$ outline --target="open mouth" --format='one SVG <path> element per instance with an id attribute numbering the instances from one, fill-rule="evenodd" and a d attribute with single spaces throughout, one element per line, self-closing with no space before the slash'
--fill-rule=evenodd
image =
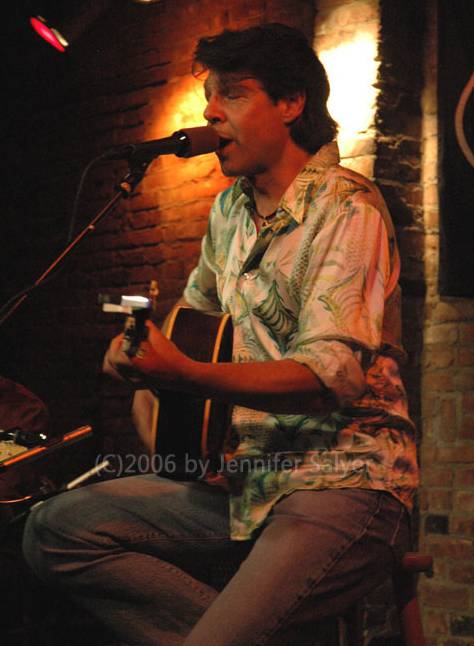
<path id="1" fill-rule="evenodd" d="M 219 146 L 218 150 L 221 151 L 225 149 L 232 141 L 232 139 L 225 138 L 221 137 L 219 137 Z"/>

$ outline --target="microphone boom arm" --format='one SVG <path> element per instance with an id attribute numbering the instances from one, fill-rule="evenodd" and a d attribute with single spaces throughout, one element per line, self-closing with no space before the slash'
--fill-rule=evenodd
<path id="1" fill-rule="evenodd" d="M 45 281 L 56 268 L 74 249 L 87 235 L 94 231 L 100 220 L 112 210 L 121 199 L 129 197 L 142 178 L 153 159 L 163 154 L 174 154 L 180 157 L 190 157 L 216 151 L 220 144 L 219 136 L 211 126 L 188 127 L 177 131 L 173 135 L 164 138 L 141 143 L 123 145 L 110 149 L 97 158 L 102 161 L 124 159 L 128 161 L 130 170 L 124 177 L 119 184 L 114 195 L 94 217 L 90 223 L 75 237 L 34 283 L 7 301 L 0 310 L 0 327 L 17 310 L 30 294 Z"/>

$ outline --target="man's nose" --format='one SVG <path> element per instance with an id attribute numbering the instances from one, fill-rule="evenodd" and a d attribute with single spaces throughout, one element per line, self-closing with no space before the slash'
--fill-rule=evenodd
<path id="1" fill-rule="evenodd" d="M 224 115 L 219 99 L 215 95 L 208 98 L 207 104 L 205 109 L 203 113 L 204 118 L 211 124 L 221 123 L 224 119 Z"/>

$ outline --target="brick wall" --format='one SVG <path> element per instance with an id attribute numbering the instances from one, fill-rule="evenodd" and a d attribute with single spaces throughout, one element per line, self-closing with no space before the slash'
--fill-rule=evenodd
<path id="1" fill-rule="evenodd" d="M 422 172 L 424 253 L 423 259 L 426 277 L 426 294 L 423 316 L 423 351 L 421 359 L 421 403 L 423 438 L 422 451 L 422 486 L 420 494 L 421 547 L 435 557 L 435 576 L 432 580 L 422 579 L 420 585 L 429 643 L 434 645 L 453 646 L 472 644 L 474 640 L 474 482 L 474 357 L 473 352 L 474 330 L 474 299 L 440 297 L 437 289 L 439 230 L 437 155 L 438 145 L 436 93 L 437 47 L 437 24 L 436 3 L 429 1 L 428 6 L 424 75 L 425 82 L 422 100 L 423 119 L 422 124 L 423 161 Z"/>
<path id="2" fill-rule="evenodd" d="M 404 369 L 404 379 L 409 393 L 410 409 L 422 436 L 420 448 L 423 481 L 413 525 L 421 547 L 435 557 L 435 578 L 419 581 L 425 625 L 430 644 L 450 646 L 472 643 L 474 635 L 473 558 L 473 458 L 473 405 L 474 401 L 473 340 L 474 302 L 470 299 L 441 298 L 437 287 L 439 258 L 436 76 L 437 62 L 436 5 L 434 1 L 407 3 L 390 0 L 319 0 L 314 44 L 318 51 L 345 45 L 362 32 L 376 36 L 379 65 L 376 87 L 379 91 L 370 126 L 342 147 L 344 163 L 375 178 L 389 205 L 396 228 L 402 259 L 402 270 L 404 343 L 408 353 L 408 362 Z M 367 601 L 367 643 L 388 643 L 397 630 L 396 615 L 390 605 L 390 589 L 376 591 Z"/>

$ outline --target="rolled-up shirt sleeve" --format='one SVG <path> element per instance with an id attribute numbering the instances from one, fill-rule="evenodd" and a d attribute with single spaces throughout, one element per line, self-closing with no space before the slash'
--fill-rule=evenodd
<path id="1" fill-rule="evenodd" d="M 383 218 L 375 207 L 354 196 L 321 230 L 311 245 L 308 267 L 301 284 L 301 305 L 296 333 L 290 341 L 285 357 L 295 360 L 309 367 L 335 396 L 341 405 L 346 405 L 361 396 L 366 388 L 365 370 L 370 359 L 381 347 L 385 300 L 392 284 L 389 236 Z"/>

